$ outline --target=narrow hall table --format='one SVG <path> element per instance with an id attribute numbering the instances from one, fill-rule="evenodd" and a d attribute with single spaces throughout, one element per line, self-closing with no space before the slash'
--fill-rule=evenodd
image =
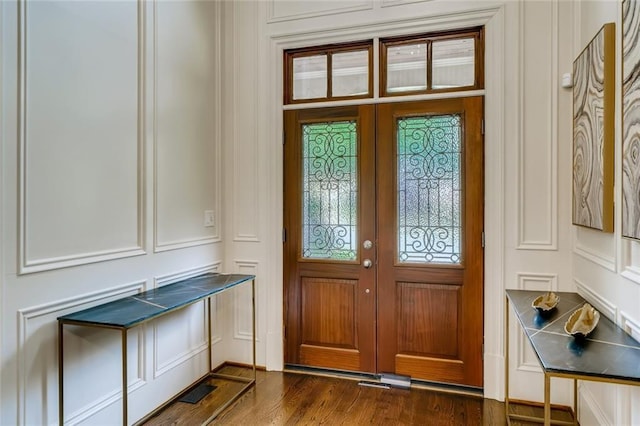
<path id="1" fill-rule="evenodd" d="M 208 421 L 213 419 L 243 393 L 256 383 L 256 335 L 255 312 L 255 275 L 207 273 L 106 303 L 73 313 L 58 317 L 59 413 L 59 425 L 64 425 L 64 325 L 70 325 L 113 329 L 121 331 L 122 369 L 122 425 L 128 425 L 127 358 L 127 334 L 128 330 L 141 324 L 186 307 L 202 300 L 207 299 L 208 331 L 207 335 L 209 376 L 238 381 L 246 383 L 240 391 L 214 411 Z M 251 282 L 252 294 L 252 326 L 253 378 L 246 378 L 216 374 L 212 372 L 211 360 L 212 356 L 211 339 L 211 297 L 246 282 Z"/>
<path id="2" fill-rule="evenodd" d="M 599 323 L 586 340 L 578 340 L 564 332 L 564 324 L 572 313 L 587 303 L 579 294 L 568 292 L 555 292 L 559 297 L 559 304 L 549 314 L 543 317 L 532 306 L 532 302 L 544 292 L 537 291 L 514 290 L 506 290 L 505 323 L 505 407 L 508 425 L 511 419 L 542 422 L 546 425 L 555 424 L 577 424 L 577 380 L 594 381 L 640 386 L 640 344 L 609 319 L 601 314 Z M 540 418 L 509 414 L 509 304 L 513 310 L 527 339 L 536 355 L 544 374 L 544 419 Z M 551 420 L 550 401 L 550 377 L 556 377 L 573 379 L 574 395 L 574 422 Z"/>

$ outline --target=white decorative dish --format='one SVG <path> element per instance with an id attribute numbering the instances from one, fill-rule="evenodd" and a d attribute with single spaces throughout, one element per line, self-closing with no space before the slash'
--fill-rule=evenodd
<path id="1" fill-rule="evenodd" d="M 585 338 L 594 330 L 598 323 L 600 318 L 600 313 L 589 304 L 585 303 L 581 308 L 574 311 L 566 322 L 564 328 L 566 333 L 575 337 L 576 338 Z"/>
<path id="2" fill-rule="evenodd" d="M 543 315 L 548 313 L 556 307 L 560 298 L 553 292 L 548 292 L 536 298 L 532 303 L 532 307 L 538 311 L 539 313 Z"/>

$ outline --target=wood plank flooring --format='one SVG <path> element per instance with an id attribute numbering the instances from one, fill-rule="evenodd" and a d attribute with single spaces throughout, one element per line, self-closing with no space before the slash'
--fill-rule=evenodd
<path id="1" fill-rule="evenodd" d="M 406 390 L 396 389 L 387 389 L 359 386 L 357 381 L 345 379 L 302 374 L 258 371 L 257 384 L 214 420 L 211 424 L 228 425 L 362 425 L 366 424 L 381 425 L 466 425 L 499 426 L 506 425 L 504 404 L 490 399 L 419 389 Z M 183 425 L 188 426 L 200 424 L 208 418 L 220 401 L 243 384 L 216 379 L 207 379 L 207 383 L 217 385 L 216 389 L 196 404 L 174 401 L 158 414 L 144 422 L 145 426 Z M 518 405 L 512 410 L 520 414 L 542 416 L 542 409 L 535 407 Z M 228 374 L 250 375 L 250 370 L 227 366 L 221 372 Z M 554 418 L 570 420 L 570 414 L 562 410 L 554 410 Z M 528 424 L 511 421 L 514 426 Z"/>

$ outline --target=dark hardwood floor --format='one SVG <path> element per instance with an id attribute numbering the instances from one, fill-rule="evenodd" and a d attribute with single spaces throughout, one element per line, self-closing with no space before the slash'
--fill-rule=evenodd
<path id="1" fill-rule="evenodd" d="M 399 389 L 387 389 L 359 386 L 357 381 L 346 379 L 302 374 L 258 371 L 257 384 L 214 420 L 211 424 L 230 425 L 362 425 L 366 424 L 387 425 L 506 425 L 504 404 L 494 400 L 422 389 L 403 390 Z M 220 401 L 242 384 L 218 379 L 207 379 L 207 383 L 215 385 L 216 389 L 196 404 L 174 401 L 159 413 L 145 422 L 144 426 L 169 425 L 197 425 L 206 420 Z M 520 414 L 542 416 L 542 410 L 537 407 L 518 405 L 511 409 Z M 250 370 L 227 366 L 223 368 L 222 373 L 248 375 Z M 570 414 L 562 410 L 554 410 L 554 417 L 570 421 Z M 512 421 L 513 425 L 527 424 Z"/>

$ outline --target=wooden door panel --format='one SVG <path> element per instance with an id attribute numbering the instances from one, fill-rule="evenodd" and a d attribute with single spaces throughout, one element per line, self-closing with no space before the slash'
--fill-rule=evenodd
<path id="1" fill-rule="evenodd" d="M 464 362 L 460 360 L 431 358 L 420 356 L 398 354 L 395 359 L 396 369 L 396 374 L 408 376 L 416 379 L 434 382 L 453 383 L 464 383 L 466 376 Z"/>
<path id="2" fill-rule="evenodd" d="M 300 364 L 310 366 L 341 370 L 354 371 L 363 371 L 361 360 L 362 355 L 360 351 L 353 349 L 334 348 L 322 346 L 317 346 L 302 344 L 300 347 Z"/>
<path id="3" fill-rule="evenodd" d="M 302 334 L 301 338 L 302 344 L 355 349 L 357 348 L 356 313 L 357 299 L 357 280 L 332 279 L 309 277 L 303 277 L 301 281 L 302 291 L 302 304 L 301 308 Z"/>
<path id="4" fill-rule="evenodd" d="M 397 288 L 396 310 L 398 319 L 397 353 L 405 355 L 417 355 L 427 357 L 439 356 L 454 359 L 459 359 L 459 343 L 456 334 L 450 332 L 459 328 L 459 309 L 460 299 L 459 294 L 460 286 L 399 282 Z"/>

